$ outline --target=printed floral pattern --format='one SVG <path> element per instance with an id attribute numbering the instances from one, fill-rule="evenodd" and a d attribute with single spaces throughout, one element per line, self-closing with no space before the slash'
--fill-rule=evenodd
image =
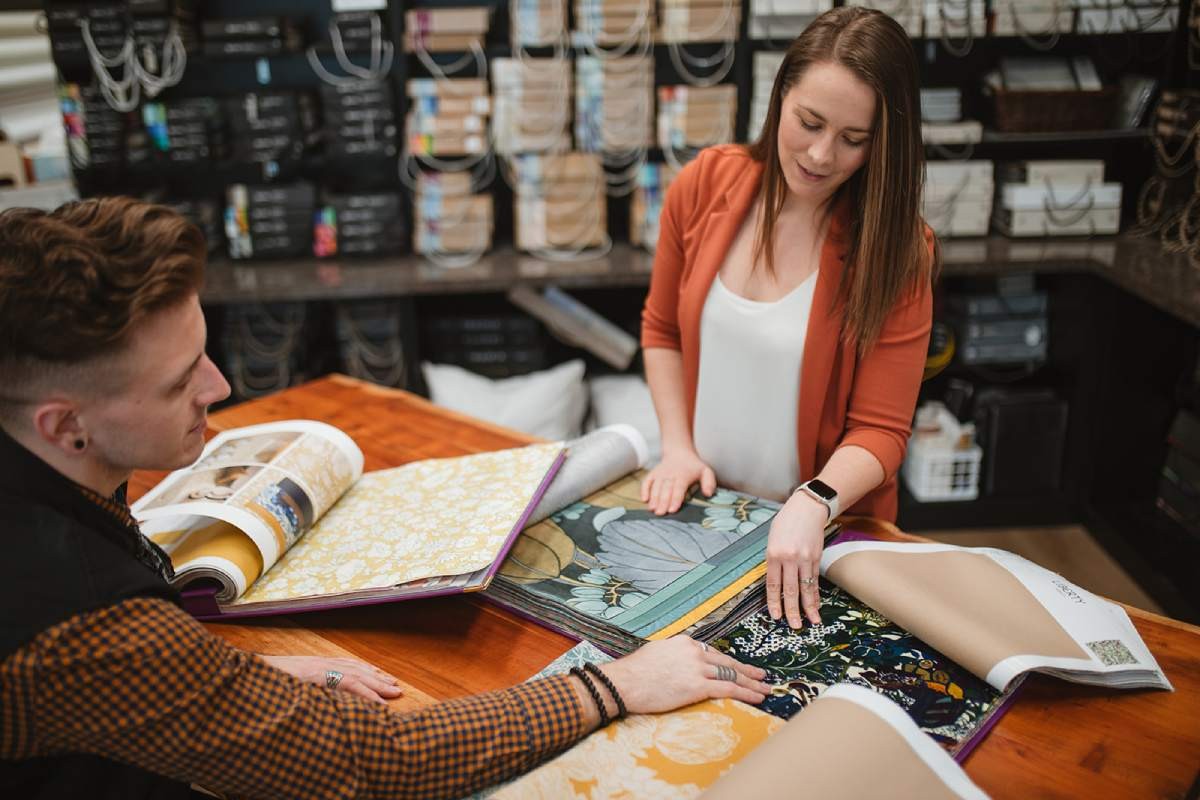
<path id="1" fill-rule="evenodd" d="M 658 518 L 640 500 L 640 473 L 635 473 L 525 530 L 502 566 L 500 576 L 545 600 L 561 603 L 585 615 L 609 620 L 632 608 L 728 548 L 732 544 L 771 520 L 776 510 L 760 505 L 758 499 L 721 489 L 710 498 L 691 497 L 676 514 Z"/>
<path id="2" fill-rule="evenodd" d="M 821 580 L 821 625 L 792 630 L 783 619 L 772 621 L 763 603 L 709 643 L 738 659 L 765 668 L 776 689 L 760 708 L 785 719 L 804 708 L 828 687 L 843 681 L 874 689 L 904 708 L 920 728 L 953 752 L 981 726 L 1005 698 L 1000 692 L 838 587 Z"/>
<path id="3" fill-rule="evenodd" d="M 265 602 L 384 588 L 428 577 L 464 574 L 490 565 L 520 519 L 562 449 L 560 445 L 548 444 L 454 458 L 429 460 L 367 474 L 240 599 L 239 603 Z"/>
<path id="4" fill-rule="evenodd" d="M 705 701 L 664 715 L 634 715 L 596 732 L 560 756 L 501 789 L 491 797 L 558 800 L 569 798 L 600 800 L 622 798 L 672 799 L 696 797 L 768 736 L 783 725 L 782 721 L 747 705 L 730 700 Z"/>

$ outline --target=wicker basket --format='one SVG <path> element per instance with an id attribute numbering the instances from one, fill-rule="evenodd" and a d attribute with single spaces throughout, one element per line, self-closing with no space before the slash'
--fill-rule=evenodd
<path id="1" fill-rule="evenodd" d="M 1091 91 L 1017 91 L 993 88 L 994 114 L 994 130 L 1006 132 L 1046 132 L 1102 130 L 1112 127 L 1118 96 L 1117 86 Z"/>

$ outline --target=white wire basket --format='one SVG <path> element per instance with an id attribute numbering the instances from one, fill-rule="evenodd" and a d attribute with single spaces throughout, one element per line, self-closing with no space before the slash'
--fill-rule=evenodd
<path id="1" fill-rule="evenodd" d="M 961 425 L 953 414 L 940 401 L 925 402 L 917 412 L 914 433 L 910 440 L 901 473 L 910 492 L 920 502 L 965 501 L 977 499 L 983 448 L 974 442 L 974 425 Z"/>

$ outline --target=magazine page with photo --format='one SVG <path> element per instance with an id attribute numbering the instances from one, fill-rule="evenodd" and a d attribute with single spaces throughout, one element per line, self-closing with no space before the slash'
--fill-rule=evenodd
<path id="1" fill-rule="evenodd" d="M 337 428 L 318 422 L 300 420 L 259 425 L 221 433 L 208 443 L 198 460 L 190 467 L 174 472 L 132 507 L 144 533 L 163 548 L 174 564 L 177 585 L 184 586 L 200 580 L 219 583 L 217 599 L 224 604 L 236 600 L 264 573 L 362 476 L 363 455 L 351 438 Z"/>

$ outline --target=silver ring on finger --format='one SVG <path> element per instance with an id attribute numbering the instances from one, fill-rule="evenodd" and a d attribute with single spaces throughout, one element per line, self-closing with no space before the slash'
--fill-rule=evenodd
<path id="1" fill-rule="evenodd" d="M 737 672 L 731 667 L 721 664 L 723 665 L 716 665 L 716 679 L 719 680 L 734 682 L 737 680 Z"/>
<path id="2" fill-rule="evenodd" d="M 805 578 L 800 578 L 799 583 L 804 586 L 814 586 L 818 583 L 818 579 L 814 577 L 809 577 Z"/>
<path id="3" fill-rule="evenodd" d="M 709 646 L 705 643 L 703 642 L 699 642 L 700 647 L 702 651 L 702 652 L 706 652 L 709 650 Z"/>
<path id="4" fill-rule="evenodd" d="M 325 686 L 329 689 L 336 690 L 342 681 L 344 677 L 342 672 L 335 670 L 327 670 L 325 674 Z"/>

